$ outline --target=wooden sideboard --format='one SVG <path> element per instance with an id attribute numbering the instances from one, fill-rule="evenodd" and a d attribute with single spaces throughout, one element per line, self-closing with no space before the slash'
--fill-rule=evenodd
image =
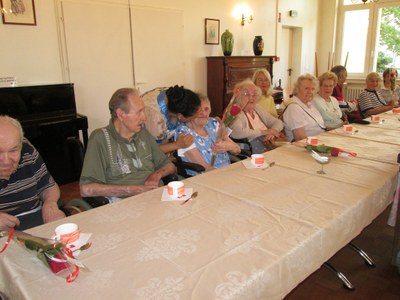
<path id="1" fill-rule="evenodd" d="M 210 99 L 212 111 L 212 115 L 217 116 L 221 116 L 224 109 L 230 101 L 234 87 L 239 82 L 247 78 L 251 78 L 255 70 L 259 68 L 266 68 L 273 77 L 273 66 L 274 56 L 211 56 L 207 58 L 207 95 Z"/>

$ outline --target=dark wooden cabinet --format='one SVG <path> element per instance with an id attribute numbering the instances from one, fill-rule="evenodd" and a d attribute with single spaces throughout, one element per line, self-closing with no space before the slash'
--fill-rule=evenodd
<path id="1" fill-rule="evenodd" d="M 273 77 L 273 66 L 274 56 L 220 56 L 218 57 L 214 56 L 212 57 L 207 57 L 207 95 L 210 99 L 212 110 L 212 115 L 217 116 L 221 116 L 224 109 L 230 101 L 234 87 L 239 82 L 247 78 L 251 78 L 255 70 L 259 68 L 266 68 Z"/>

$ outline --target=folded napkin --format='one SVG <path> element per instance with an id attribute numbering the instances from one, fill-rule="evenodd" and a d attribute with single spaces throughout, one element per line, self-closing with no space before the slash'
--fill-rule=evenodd
<path id="1" fill-rule="evenodd" d="M 342 149 L 335 147 L 333 147 L 322 144 L 323 145 L 308 145 L 307 144 L 306 149 L 310 151 L 315 151 L 319 153 L 322 153 L 329 154 L 334 157 L 341 156 L 350 156 L 354 157 L 358 155 L 356 154 L 358 153 L 346 151 Z"/>

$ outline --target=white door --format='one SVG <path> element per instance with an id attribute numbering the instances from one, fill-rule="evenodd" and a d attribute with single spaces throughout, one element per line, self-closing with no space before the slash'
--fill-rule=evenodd
<path id="1" fill-rule="evenodd" d="M 75 94 L 78 112 L 88 117 L 89 123 L 89 131 L 108 124 L 109 116 L 108 103 L 112 94 L 117 88 L 133 86 L 133 80 L 129 12 L 129 7 L 115 4 L 90 2 L 74 2 L 62 1 L 61 5 L 65 39 L 64 43 L 69 77 L 69 81 L 75 84 Z"/>
<path id="2" fill-rule="evenodd" d="M 178 10 L 139 6 L 134 5 L 132 8 L 132 32 L 135 80 L 136 85 L 140 90 L 143 93 L 156 87 L 166 87 L 177 84 L 184 85 L 184 54 L 183 31 L 183 12 Z"/>
<path id="3" fill-rule="evenodd" d="M 281 57 L 282 86 L 287 93 L 291 92 L 292 88 L 292 75 L 293 69 L 292 65 L 293 45 L 293 30 L 287 27 L 283 27 L 282 30 L 282 50 L 283 55 Z"/>
<path id="4" fill-rule="evenodd" d="M 302 45 L 302 31 L 303 31 L 301 27 L 287 27 L 283 26 L 282 29 L 282 37 L 280 40 L 280 56 L 280 75 L 282 79 L 282 87 L 284 90 L 284 99 L 287 100 L 292 93 L 293 88 L 293 84 L 301 74 L 301 59 L 302 55 L 301 51 L 302 47 L 298 45 Z M 277 82 L 277 78 L 275 77 L 274 81 Z"/>

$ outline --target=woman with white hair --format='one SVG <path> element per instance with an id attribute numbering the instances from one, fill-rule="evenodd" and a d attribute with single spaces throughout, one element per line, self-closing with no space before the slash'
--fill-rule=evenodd
<path id="1" fill-rule="evenodd" d="M 271 76 L 269 72 L 265 69 L 261 68 L 256 70 L 253 75 L 252 79 L 253 83 L 261 89 L 261 95 L 257 103 L 261 107 L 267 112 L 276 118 L 278 118 L 278 114 L 275 105 L 274 99 L 272 96 L 273 89 L 271 83 Z"/>
<path id="2" fill-rule="evenodd" d="M 382 113 L 391 110 L 394 106 L 394 100 L 390 100 L 387 105 L 386 102 L 380 91 L 376 89 L 378 89 L 381 79 L 379 74 L 375 72 L 372 72 L 367 75 L 366 80 L 366 88 L 359 96 L 359 104 L 361 113 L 364 118 L 373 115 Z"/>
<path id="3" fill-rule="evenodd" d="M 316 80 L 314 76 L 310 74 L 305 74 L 300 76 L 294 84 L 292 101 L 287 104 L 286 108 L 283 112 L 283 117 L 286 135 L 289 141 L 296 141 L 307 138 L 309 136 L 314 136 L 326 131 L 326 127 L 323 118 L 317 108 L 311 102 L 315 94 L 316 84 Z"/>
<path id="4" fill-rule="evenodd" d="M 325 124 L 327 128 L 332 129 L 340 127 L 345 123 L 348 123 L 345 112 L 344 114 L 339 106 L 339 104 L 335 97 L 331 96 L 334 88 L 337 83 L 337 77 L 335 73 L 331 72 L 325 72 L 318 77 L 319 85 L 319 90 L 312 101 L 312 102 L 322 115 Z"/>
<path id="5" fill-rule="evenodd" d="M 193 136 L 194 142 L 192 145 L 186 148 L 178 150 L 178 154 L 183 161 L 196 163 L 202 165 L 205 169 L 205 171 L 210 171 L 216 168 L 220 168 L 230 164 L 230 158 L 228 152 L 234 155 L 239 154 L 241 150 L 239 146 L 229 138 L 226 132 L 220 130 L 221 128 L 220 122 L 217 119 L 210 117 L 211 107 L 208 97 L 204 95 L 198 95 L 201 101 L 200 108 L 195 118 L 179 126 L 176 131 L 175 138 L 178 138 L 179 134 L 189 134 Z M 187 169 L 188 175 L 193 176 L 197 175 L 197 172 Z"/>
<path id="6" fill-rule="evenodd" d="M 283 130 L 283 125 L 282 121 L 268 113 L 258 105 L 258 101 L 261 95 L 261 89 L 254 84 L 249 78 L 236 85 L 234 90 L 238 92 L 235 97 L 235 102 L 239 104 L 241 108 L 241 112 L 236 117 L 230 127 L 232 130 L 231 137 L 235 139 L 246 139 L 250 142 L 253 154 L 262 153 L 274 147 L 272 143 L 279 140 L 286 140 L 281 131 Z"/>

